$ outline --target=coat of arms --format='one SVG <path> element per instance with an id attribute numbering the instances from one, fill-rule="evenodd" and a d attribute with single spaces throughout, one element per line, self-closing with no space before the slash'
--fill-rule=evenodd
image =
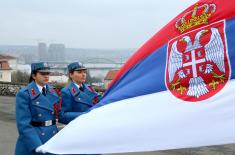
<path id="1" fill-rule="evenodd" d="M 226 43 L 226 38 L 224 30 L 224 20 L 192 31 L 175 38 L 168 43 L 167 61 L 166 72 L 166 83 L 167 87 L 171 92 L 174 95 L 178 98 L 188 101 L 192 101 L 192 102 L 204 100 L 214 95 L 220 91 L 224 87 L 228 80 L 230 75 L 229 61 L 227 52 Z"/>

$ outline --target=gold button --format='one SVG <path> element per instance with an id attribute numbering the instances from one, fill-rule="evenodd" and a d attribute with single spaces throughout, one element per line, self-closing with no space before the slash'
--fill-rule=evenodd
<path id="1" fill-rule="evenodd" d="M 43 116 L 41 115 L 43 114 L 38 114 L 39 117 Z"/>
<path id="2" fill-rule="evenodd" d="M 40 134 L 43 136 L 46 134 L 44 132 Z"/>

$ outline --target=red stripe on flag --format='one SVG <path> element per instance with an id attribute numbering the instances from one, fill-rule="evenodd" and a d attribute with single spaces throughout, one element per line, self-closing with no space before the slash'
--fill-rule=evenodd
<path id="1" fill-rule="evenodd" d="M 164 45 L 165 44 L 170 40 L 175 37 L 181 34 L 178 29 L 176 29 L 175 25 L 176 21 L 186 13 L 194 8 L 197 3 L 199 6 L 203 4 L 209 4 L 214 3 L 216 6 L 216 10 L 211 16 L 208 24 L 213 23 L 213 22 L 225 19 L 229 19 L 235 17 L 235 0 L 228 0 L 224 1 L 218 0 L 200 0 L 200 1 L 193 5 L 188 8 L 176 17 L 169 23 L 164 27 L 149 40 L 140 48 L 137 51 L 125 64 L 120 70 L 114 79 L 109 86 L 109 87 L 113 85 L 116 81 L 120 79 L 122 75 L 123 75 L 131 68 L 136 64 L 145 58 L 157 49 Z M 184 32 L 187 32 L 202 26 L 205 26 L 203 25 L 196 27 Z"/>

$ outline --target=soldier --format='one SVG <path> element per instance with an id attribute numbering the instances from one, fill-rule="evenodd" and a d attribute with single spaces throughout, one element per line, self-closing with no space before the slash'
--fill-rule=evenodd
<path id="1" fill-rule="evenodd" d="M 38 155 L 43 153 L 46 154 L 38 148 L 47 141 L 58 132 L 56 124 L 56 117 L 54 107 L 60 101 L 58 96 L 52 87 L 48 83 L 50 70 L 47 64 L 42 62 L 40 63 L 31 63 L 31 74 L 29 84 L 18 92 L 16 96 L 16 122 L 18 130 L 19 136 L 16 144 L 15 155 Z"/>
<path id="2" fill-rule="evenodd" d="M 100 100 L 101 96 L 97 93 L 96 93 L 92 87 L 86 84 L 85 85 L 86 78 L 87 72 L 86 74 L 87 69 L 80 63 L 79 62 L 75 62 L 68 65 L 69 76 L 70 82 L 67 87 L 63 88 L 61 91 L 62 100 L 62 104 L 61 109 L 59 115 L 59 121 L 62 123 L 67 124 L 71 121 L 78 116 L 85 113 L 95 104 Z"/>

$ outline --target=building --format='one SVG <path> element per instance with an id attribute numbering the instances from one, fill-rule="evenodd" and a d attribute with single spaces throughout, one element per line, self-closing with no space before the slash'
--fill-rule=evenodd
<path id="1" fill-rule="evenodd" d="M 19 71 L 17 70 L 24 72 L 30 73 L 31 71 L 31 65 L 29 64 L 23 64 L 19 62 L 18 58 L 12 56 L 0 54 L 0 60 L 6 60 L 8 63 L 12 73 L 14 71 Z"/>
<path id="2" fill-rule="evenodd" d="M 38 52 L 39 60 L 42 61 L 46 61 L 46 62 L 50 61 L 54 62 L 63 61 L 65 60 L 65 45 L 63 44 L 56 44 L 54 43 L 49 45 L 49 47 L 47 47 L 46 43 L 41 42 L 41 43 L 38 44 Z"/>
<path id="3" fill-rule="evenodd" d="M 1 56 L 3 55 L 0 55 L 0 81 L 3 82 L 11 82 L 11 69 L 10 67 L 7 59 L 2 59 Z"/>
<path id="4" fill-rule="evenodd" d="M 115 77 L 117 74 L 119 70 L 110 70 L 106 75 L 104 79 L 104 87 L 107 88 L 107 87 L 110 83 Z"/>
<path id="5" fill-rule="evenodd" d="M 10 56 L 11 55 L 0 54 L 0 60 L 6 60 L 8 63 L 11 69 L 16 69 L 17 67 L 17 61 L 16 57 Z"/>
<path id="6" fill-rule="evenodd" d="M 64 61 L 65 59 L 65 53 L 64 55 L 65 49 L 65 45 L 63 44 L 50 44 L 49 47 L 48 52 L 49 56 L 48 54 L 49 61 Z"/>
<path id="7" fill-rule="evenodd" d="M 39 60 L 42 61 L 46 61 L 48 58 L 49 57 L 47 51 L 47 47 L 46 43 L 40 42 L 42 43 L 38 43 L 38 52 Z"/>

